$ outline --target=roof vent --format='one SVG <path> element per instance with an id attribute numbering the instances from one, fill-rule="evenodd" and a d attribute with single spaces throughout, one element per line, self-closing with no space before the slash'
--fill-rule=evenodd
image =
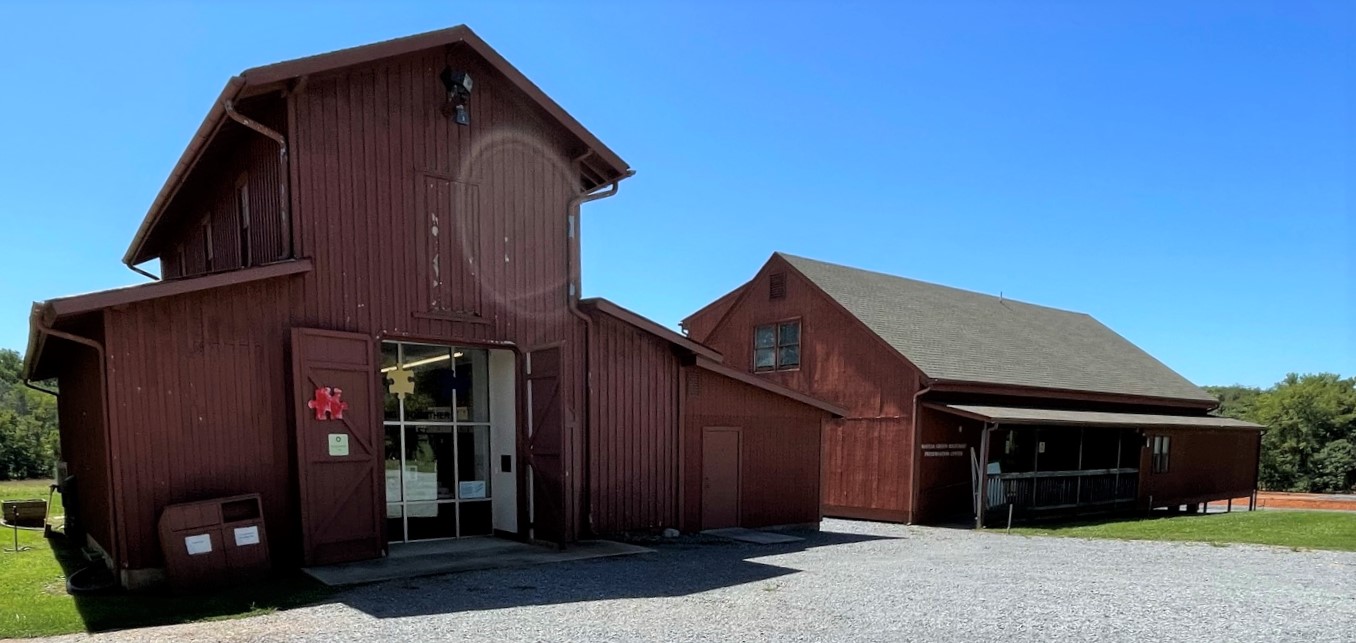
<path id="1" fill-rule="evenodd" d="M 783 271 L 776 273 L 772 273 L 769 278 L 769 299 L 783 299 L 786 295 L 786 275 Z"/>

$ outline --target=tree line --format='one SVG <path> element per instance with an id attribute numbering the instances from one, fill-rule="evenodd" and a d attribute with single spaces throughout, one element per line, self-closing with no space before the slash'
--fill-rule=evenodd
<path id="1" fill-rule="evenodd" d="M 1204 388 L 1222 401 L 1218 413 L 1269 427 L 1263 438 L 1259 485 L 1266 490 L 1314 492 L 1347 492 L 1356 490 L 1356 377 L 1343 378 L 1333 373 L 1292 375 L 1266 389 L 1243 386 L 1209 386 Z M 55 397 L 26 388 L 21 380 L 22 358 L 16 351 L 0 348 L 0 480 L 50 477 L 59 454 Z"/>
<path id="2" fill-rule="evenodd" d="M 56 398 L 51 395 L 35 391 L 25 386 L 22 380 L 22 359 L 16 351 L 0 348 L 0 480 L 36 478 L 51 478 L 58 455 Z"/>
<path id="3" fill-rule="evenodd" d="M 1307 492 L 1348 492 L 1356 490 L 1356 377 L 1344 378 L 1332 373 L 1291 375 L 1267 389 L 1243 386 L 1213 386 L 1204 388 L 1221 401 L 1219 414 L 1260 424 L 1268 428 L 1262 440 L 1259 486 L 1267 490 Z"/>

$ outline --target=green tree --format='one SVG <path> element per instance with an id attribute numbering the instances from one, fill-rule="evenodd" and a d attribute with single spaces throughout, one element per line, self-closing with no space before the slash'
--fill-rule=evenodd
<path id="1" fill-rule="evenodd" d="M 1342 378 L 1334 373 L 1304 375 L 1290 374 L 1284 380 L 1255 398 L 1242 417 L 1268 427 L 1263 442 L 1261 485 L 1268 489 L 1315 492 L 1338 492 L 1351 490 L 1356 478 L 1356 458 L 1352 445 L 1356 443 L 1356 378 Z"/>
<path id="2" fill-rule="evenodd" d="M 0 349 L 0 480 L 42 477 L 50 476 L 58 454 L 59 445 L 55 397 L 34 391 L 22 383 L 22 359 L 14 350 Z"/>

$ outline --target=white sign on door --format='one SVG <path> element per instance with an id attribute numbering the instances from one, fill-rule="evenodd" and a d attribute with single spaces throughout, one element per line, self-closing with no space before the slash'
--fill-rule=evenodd
<path id="1" fill-rule="evenodd" d="M 328 435 L 329 455 L 335 457 L 344 457 L 349 455 L 349 435 L 346 433 L 335 433 Z"/>
<path id="2" fill-rule="evenodd" d="M 486 497 L 486 481 L 461 481 L 459 484 L 459 497 L 463 499 L 481 499 Z"/>

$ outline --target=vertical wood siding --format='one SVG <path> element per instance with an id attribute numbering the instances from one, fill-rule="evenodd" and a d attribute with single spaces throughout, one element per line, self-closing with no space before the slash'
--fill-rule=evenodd
<path id="1" fill-rule="evenodd" d="M 282 221 L 279 149 L 274 141 L 231 121 L 204 154 L 192 179 L 184 185 L 166 216 L 181 222 L 157 244 L 161 249 L 161 273 L 166 279 L 207 273 L 206 245 L 202 233 L 202 223 L 210 220 L 212 235 L 212 272 L 270 263 L 287 257 L 286 234 Z M 276 97 L 268 97 L 240 107 L 240 111 L 269 127 L 287 133 L 283 101 Z M 247 264 L 242 254 L 238 183 L 243 177 L 248 204 L 250 248 Z M 178 261 L 180 247 L 183 251 L 183 262 Z"/>
<path id="2" fill-rule="evenodd" d="M 261 493 L 274 557 L 287 562 L 295 555 L 294 509 L 292 502 L 285 350 L 293 280 L 286 278 L 140 303 L 109 311 L 106 326 L 113 446 L 120 456 L 117 468 L 124 565 L 131 568 L 160 566 L 156 521 L 165 505 L 245 493 Z"/>
<path id="3" fill-rule="evenodd" d="M 292 401 L 287 388 L 287 331 L 298 326 L 451 343 L 512 344 L 524 350 L 558 343 L 562 348 L 565 405 L 566 538 L 573 539 L 581 522 L 584 458 L 582 427 L 582 325 L 567 310 L 567 207 L 578 186 L 569 159 L 579 154 L 500 77 L 475 59 L 441 48 L 310 79 L 304 90 L 289 97 L 285 115 L 265 123 L 290 133 L 292 208 L 297 256 L 312 258 L 315 268 L 305 275 L 134 304 L 110 312 L 107 323 L 115 448 L 122 460 L 119 472 L 126 567 L 155 567 L 160 560 L 154 523 L 165 504 L 247 492 L 262 493 L 276 561 L 297 561 L 297 526 L 291 491 L 296 469 L 289 448 Z M 426 247 L 428 231 L 420 211 L 420 185 L 428 175 L 475 188 L 463 192 L 464 212 L 452 201 L 452 218 L 475 212 L 478 230 L 454 241 L 468 250 L 442 276 L 455 284 L 445 310 L 427 305 L 429 269 L 418 248 Z M 282 241 L 282 229 L 257 225 L 276 212 L 276 172 L 267 169 L 278 153 L 271 140 L 250 132 L 242 144 L 249 165 L 252 232 L 265 250 Z M 448 63 L 468 69 L 476 79 L 469 127 L 457 126 L 438 111 L 445 94 L 436 75 Z M 222 226 L 219 243 L 233 245 L 237 172 L 230 168 L 202 172 L 214 183 L 195 187 L 205 203 L 229 204 L 232 226 Z M 481 298 L 478 319 L 446 314 L 464 309 L 470 270 Z M 186 252 L 180 275 L 205 270 L 203 254 Z M 198 225 L 183 230 L 187 245 L 202 247 Z M 223 248 L 219 257 L 239 257 Z"/>
<path id="4" fill-rule="evenodd" d="M 598 534 L 638 530 L 652 530 L 678 526 L 678 473 L 679 441 L 678 392 L 679 362 L 669 343 L 606 315 L 595 315 L 591 366 L 594 390 L 589 451 L 589 486 L 591 528 Z"/>
<path id="5" fill-rule="evenodd" d="M 706 330 L 704 343 L 723 353 L 729 366 L 752 372 L 754 326 L 798 317 L 801 321 L 801 364 L 799 369 L 758 374 L 774 382 L 845 408 L 850 417 L 829 422 L 825 429 L 823 495 L 826 515 L 906 521 L 911 500 L 913 436 L 912 414 L 913 397 L 923 376 L 796 272 L 784 261 L 774 256 L 746 286 L 734 303 L 720 302 L 706 311 L 697 326 Z M 785 274 L 785 295 L 772 300 L 769 282 L 773 273 Z M 721 316 L 713 322 L 709 315 Z"/>
<path id="6" fill-rule="evenodd" d="M 740 494 L 740 526 L 752 528 L 765 526 L 816 523 L 820 520 L 820 464 L 821 424 L 829 415 L 820 410 L 696 367 L 685 367 L 686 393 L 684 399 L 683 454 L 683 530 L 701 529 L 702 478 L 702 432 L 704 427 L 738 427 L 741 434 Z"/>
<path id="7" fill-rule="evenodd" d="M 104 548 L 113 547 L 112 526 L 109 522 L 109 510 L 113 495 L 108 483 L 109 460 L 105 442 L 105 426 L 98 354 L 91 348 L 72 345 L 69 350 L 63 352 L 65 367 L 78 376 L 60 379 L 61 389 L 57 401 L 60 424 L 61 458 L 69 464 L 69 475 L 75 476 L 80 518 L 84 529 Z"/>
<path id="8" fill-rule="evenodd" d="M 1153 496 L 1153 506 L 1158 507 L 1248 496 L 1255 488 L 1259 444 L 1257 432 L 1238 430 L 1169 430 L 1154 429 L 1145 431 L 1146 436 L 1163 435 L 1170 437 L 1169 470 L 1163 473 L 1153 473 L 1151 467 L 1151 448 L 1141 447 L 1139 496 L 1144 506 Z"/>

